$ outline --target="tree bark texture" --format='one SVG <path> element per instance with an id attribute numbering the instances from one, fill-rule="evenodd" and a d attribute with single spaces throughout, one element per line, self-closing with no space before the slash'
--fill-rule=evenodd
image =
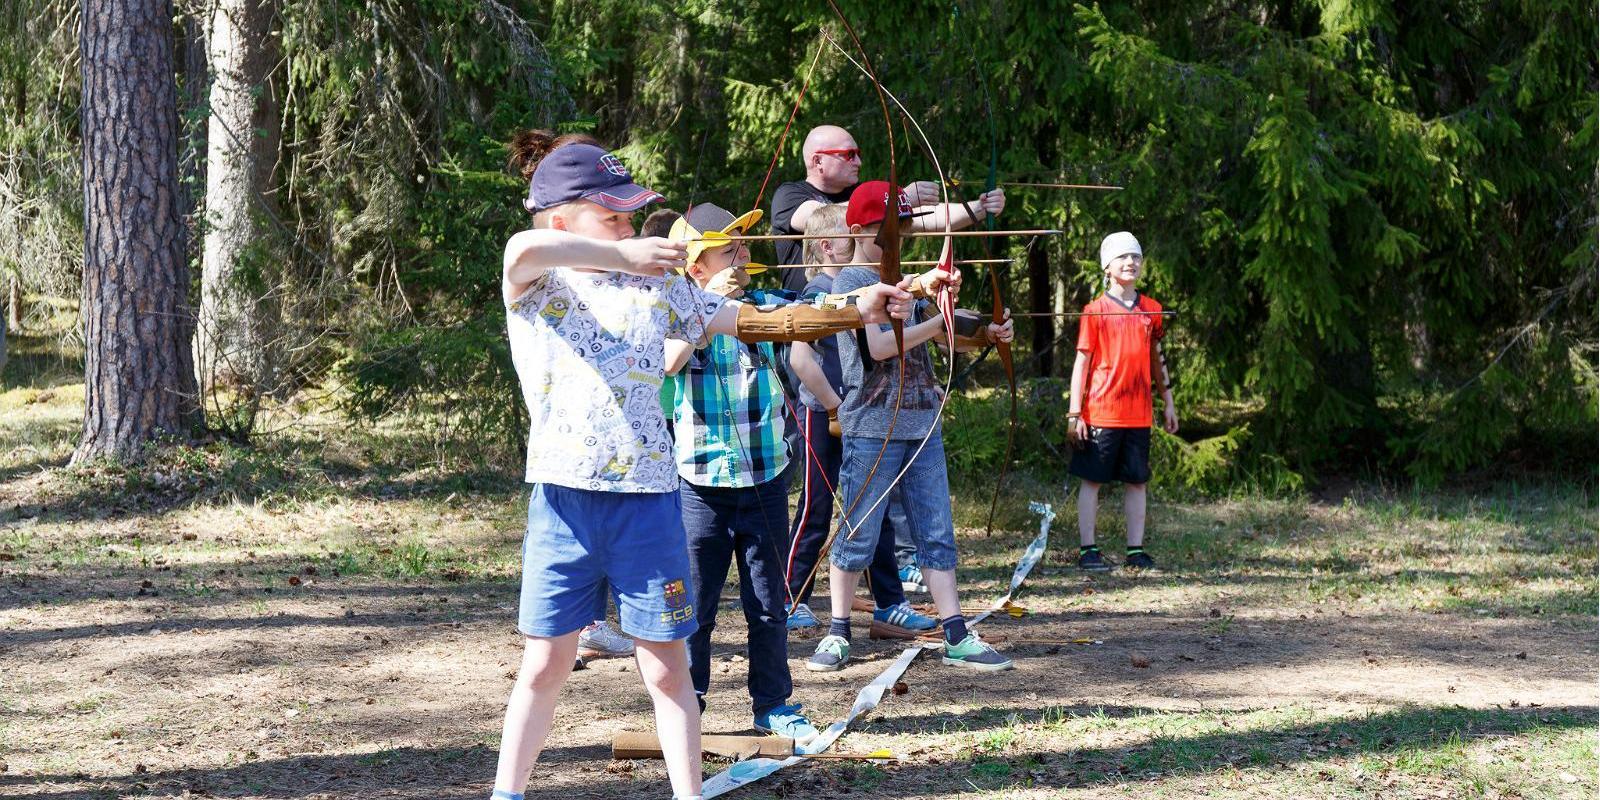
<path id="1" fill-rule="evenodd" d="M 23 305 L 23 298 L 20 277 L 13 275 L 9 279 L 8 292 L 8 297 L 6 313 L 10 328 L 14 331 L 18 330 L 22 327 Z"/>
<path id="2" fill-rule="evenodd" d="M 211 76 L 206 169 L 205 232 L 197 355 L 201 386 L 208 392 L 217 387 L 237 389 L 252 397 L 271 391 L 273 378 L 271 350 L 276 334 L 276 304 L 271 301 L 278 274 L 277 238 L 270 224 L 272 179 L 280 141 L 279 105 L 270 79 L 280 51 L 272 28 L 277 16 L 278 0 L 220 0 L 213 5 L 205 39 Z"/>
<path id="3" fill-rule="evenodd" d="M 84 0 L 80 33 L 85 250 L 82 309 L 84 319 L 86 404 L 82 437 L 73 455 L 73 464 L 104 455 L 124 459 L 137 456 L 143 444 L 162 434 L 186 436 L 199 417 L 188 331 L 188 275 L 185 260 L 185 229 L 180 215 L 177 164 L 179 137 L 173 64 L 172 7 L 170 0 Z"/>
<path id="4" fill-rule="evenodd" d="M 1037 314 L 1049 313 L 1052 308 L 1052 283 L 1047 247 L 1036 240 L 1027 250 L 1027 265 L 1029 280 L 1029 300 L 1028 311 Z M 1041 316 L 1033 318 L 1032 350 L 1035 355 L 1038 376 L 1047 377 L 1055 373 L 1056 352 L 1055 348 L 1056 322 L 1052 317 Z"/>

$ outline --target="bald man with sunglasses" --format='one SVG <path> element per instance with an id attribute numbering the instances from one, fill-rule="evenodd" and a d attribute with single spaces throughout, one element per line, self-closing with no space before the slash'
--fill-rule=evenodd
<path id="1" fill-rule="evenodd" d="M 771 232 L 775 234 L 805 234 L 811 213 L 826 204 L 846 202 L 859 182 L 862 164 L 860 148 L 847 130 L 837 126 L 823 125 L 812 129 L 805 138 L 802 149 L 806 172 L 805 180 L 785 182 L 774 191 L 771 209 Z M 933 212 L 914 218 L 912 229 L 926 231 L 945 230 L 947 215 L 951 229 L 968 228 L 988 216 L 999 215 L 1005 206 L 1004 190 L 998 189 L 980 195 L 970 204 L 976 220 L 961 203 L 942 204 L 939 183 L 930 181 L 913 181 L 903 187 L 906 195 L 918 212 Z M 790 264 L 802 262 L 802 241 L 777 241 L 777 263 Z M 806 280 L 802 270 L 784 270 L 784 289 L 797 292 L 803 290 Z"/>

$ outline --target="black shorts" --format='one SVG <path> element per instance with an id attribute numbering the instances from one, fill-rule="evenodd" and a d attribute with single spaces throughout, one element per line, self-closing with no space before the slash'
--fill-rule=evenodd
<path id="1" fill-rule="evenodd" d="M 1120 481 L 1127 484 L 1145 484 L 1152 477 L 1149 462 L 1151 428 L 1090 428 L 1089 439 L 1082 448 L 1075 451 L 1070 464 L 1070 473 L 1082 479 L 1097 483 Z"/>

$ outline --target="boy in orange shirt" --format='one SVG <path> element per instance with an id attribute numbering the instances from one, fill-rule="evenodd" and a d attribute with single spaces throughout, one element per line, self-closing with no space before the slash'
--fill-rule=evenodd
<path id="1" fill-rule="evenodd" d="M 1178 420 L 1158 342 L 1164 337 L 1162 306 L 1134 289 L 1143 269 L 1143 252 L 1136 238 L 1126 231 L 1108 235 L 1100 246 L 1100 262 L 1108 280 L 1105 294 L 1086 305 L 1081 320 L 1071 387 L 1069 430 L 1075 446 L 1070 472 L 1081 479 L 1078 502 L 1080 538 L 1079 569 L 1106 572 L 1113 566 L 1104 559 L 1094 541 L 1099 489 L 1106 482 L 1121 481 L 1125 486 L 1124 503 L 1127 532 L 1126 567 L 1146 569 L 1156 566 L 1143 547 L 1153 407 L 1151 400 L 1153 378 L 1164 403 L 1164 428 L 1169 434 L 1178 432 Z"/>

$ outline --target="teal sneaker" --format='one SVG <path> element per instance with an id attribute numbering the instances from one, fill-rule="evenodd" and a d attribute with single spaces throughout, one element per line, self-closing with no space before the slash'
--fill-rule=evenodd
<path id="1" fill-rule="evenodd" d="M 1000 654 L 991 646 L 985 643 L 974 633 L 969 633 L 963 640 L 955 645 L 944 644 L 943 664 L 960 666 L 979 671 L 994 672 L 1012 669 L 1014 665 L 1012 660 Z"/>
<path id="2" fill-rule="evenodd" d="M 939 623 L 933 618 L 916 612 L 907 601 L 897 605 L 882 609 L 875 610 L 873 614 L 874 620 L 916 632 L 933 630 Z"/>
<path id="3" fill-rule="evenodd" d="M 850 644 L 848 640 L 836 635 L 827 635 L 819 642 L 813 655 L 806 663 L 806 669 L 810 671 L 825 672 L 831 672 L 841 670 L 849 660 Z"/>
<path id="4" fill-rule="evenodd" d="M 790 612 L 786 622 L 787 629 L 792 630 L 818 627 L 821 624 L 808 604 L 801 603 L 795 605 Z"/>
<path id="5" fill-rule="evenodd" d="M 755 716 L 753 727 L 762 733 L 790 738 L 798 745 L 808 744 L 820 733 L 802 712 L 800 703 L 781 706 Z"/>

